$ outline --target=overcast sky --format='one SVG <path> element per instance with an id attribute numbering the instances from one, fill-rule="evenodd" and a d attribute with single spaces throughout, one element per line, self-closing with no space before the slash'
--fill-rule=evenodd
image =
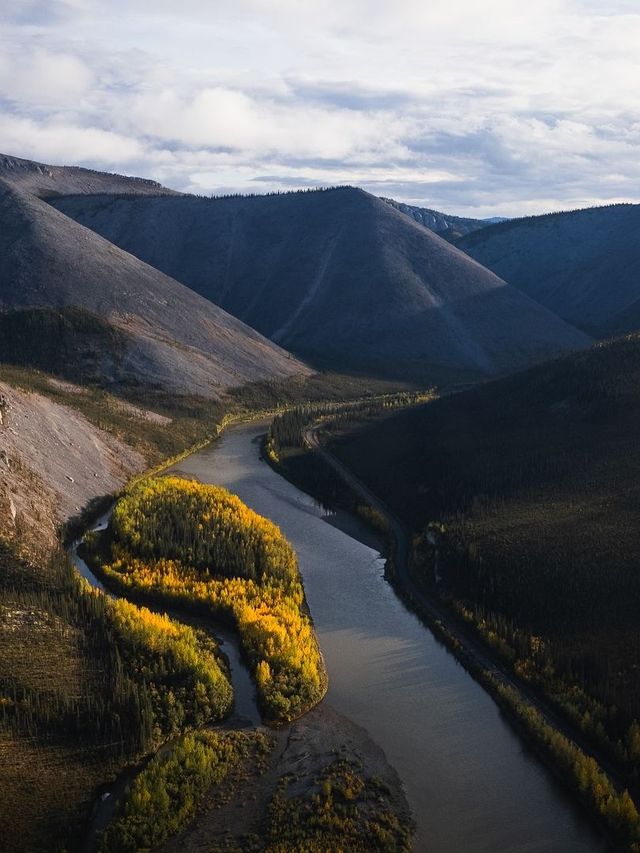
<path id="1" fill-rule="evenodd" d="M 513 215 L 623 200 L 640 201 L 640 0 L 233 0 L 13 0 L 0 2 L 0 151 L 52 163 L 73 164 L 152 177 L 180 190 L 213 193 L 349 183 L 415 204 L 471 216 Z"/>

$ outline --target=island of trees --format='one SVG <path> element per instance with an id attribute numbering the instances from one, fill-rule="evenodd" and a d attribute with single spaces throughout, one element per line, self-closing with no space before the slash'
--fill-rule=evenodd
<path id="1" fill-rule="evenodd" d="M 103 534 L 95 534 L 86 542 L 92 562 L 97 563 L 106 580 L 129 597 L 185 607 L 211 613 L 232 623 L 238 631 L 243 651 L 253 671 L 263 714 L 270 722 L 281 723 L 295 719 L 319 701 L 326 691 L 326 672 L 306 604 L 294 551 L 275 524 L 253 512 L 238 498 L 222 488 L 173 477 L 152 478 L 133 486 L 116 504 L 108 530 Z"/>

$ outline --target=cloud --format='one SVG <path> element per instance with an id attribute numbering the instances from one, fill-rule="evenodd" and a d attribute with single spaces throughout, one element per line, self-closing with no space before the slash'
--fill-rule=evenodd
<path id="1" fill-rule="evenodd" d="M 27 118 L 22 118 L 0 113 L 0 136 L 3 152 L 41 161 L 65 165 L 84 165 L 89 167 L 93 165 L 104 168 L 114 166 L 124 167 L 143 158 L 144 149 L 139 141 L 110 131 L 89 127 L 83 127 L 53 120 L 39 123 Z"/>
<path id="2" fill-rule="evenodd" d="M 637 84 L 637 45 L 640 41 L 640 11 L 634 0 L 539 0 L 534 4 L 516 4 L 511 0 L 429 0 L 328 0 L 324 4 L 282 0 L 155 0 L 152 6 L 145 0 L 17 0 L 0 34 L 0 150 L 55 162 L 76 162 L 156 177 L 175 187 L 203 192 L 250 191 L 346 182 L 427 206 L 473 215 L 512 214 L 622 198 L 640 201 L 640 101 Z"/>
<path id="3" fill-rule="evenodd" d="M 92 71 L 80 58 L 69 53 L 60 53 L 41 48 L 26 50 L 15 48 L 0 55 L 0 95 L 4 100 L 14 102 L 19 108 L 27 105 L 53 107 L 66 104 L 84 96 L 88 92 L 94 81 Z"/>

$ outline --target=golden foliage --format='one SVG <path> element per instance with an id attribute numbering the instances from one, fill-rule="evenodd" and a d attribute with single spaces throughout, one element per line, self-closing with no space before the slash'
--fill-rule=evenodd
<path id="1" fill-rule="evenodd" d="M 327 677 L 312 625 L 304 604 L 304 594 L 293 550 L 274 523 L 258 515 L 224 489 L 171 477 L 146 481 L 136 486 L 116 504 L 112 524 L 111 560 L 102 569 L 108 580 L 127 592 L 166 602 L 203 607 L 232 620 L 238 629 L 245 654 L 254 668 L 261 704 L 268 717 L 276 721 L 291 720 L 316 703 L 324 693 Z"/>

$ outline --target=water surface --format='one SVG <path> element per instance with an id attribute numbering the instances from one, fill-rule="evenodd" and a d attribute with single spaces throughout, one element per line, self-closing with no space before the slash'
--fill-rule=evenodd
<path id="1" fill-rule="evenodd" d="M 436 853 L 511 853 L 583 853 L 606 850 L 605 844 L 548 771 L 525 749 L 491 699 L 411 612 L 407 611 L 383 577 L 384 562 L 366 530 L 357 521 L 327 516 L 314 500 L 291 485 L 259 459 L 259 440 L 266 426 L 253 424 L 231 428 L 219 441 L 179 463 L 173 471 L 227 487 L 258 512 L 277 522 L 297 551 L 308 600 L 328 668 L 330 684 L 327 702 L 368 730 L 402 778 L 418 827 L 414 849 Z"/>

